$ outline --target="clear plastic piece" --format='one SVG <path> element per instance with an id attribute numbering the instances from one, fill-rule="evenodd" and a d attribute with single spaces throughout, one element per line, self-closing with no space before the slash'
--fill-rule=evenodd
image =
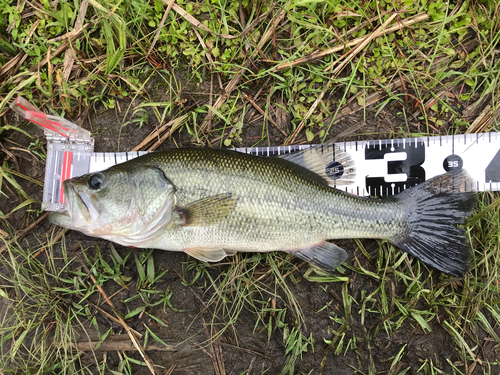
<path id="1" fill-rule="evenodd" d="M 94 139 L 91 137 L 90 132 L 63 118 L 45 114 L 33 105 L 22 98 L 18 96 L 11 106 L 14 111 L 27 120 L 41 127 L 44 131 L 47 141 L 47 155 L 45 176 L 42 209 L 49 211 L 65 211 L 65 199 L 62 184 L 64 180 L 85 174 L 89 172 L 94 143 Z"/>
<path id="2" fill-rule="evenodd" d="M 92 138 L 90 132 L 63 118 L 51 115 L 48 115 L 42 112 L 33 105 L 21 97 L 17 97 L 15 101 L 12 103 L 11 107 L 14 111 L 27 120 L 39 126 L 43 129 L 45 134 L 54 137 L 60 136 L 66 138 L 70 138 L 83 140 Z"/>

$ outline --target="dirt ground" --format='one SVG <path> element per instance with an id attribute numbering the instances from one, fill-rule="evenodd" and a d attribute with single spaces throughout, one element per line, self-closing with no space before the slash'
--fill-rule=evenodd
<path id="1" fill-rule="evenodd" d="M 380 285 L 375 280 L 347 270 L 349 294 L 353 297 L 349 325 L 342 334 L 344 343 L 351 341 L 352 350 L 344 349 L 335 355 L 335 347 L 329 346 L 326 340 L 333 340 L 339 325 L 333 320 L 334 316 L 344 317 L 342 283 L 312 283 L 302 277 L 308 267 L 300 267 L 294 274 L 296 284 L 286 279 L 288 286 L 298 301 L 305 318 L 304 336 L 314 338 L 314 352 L 311 348 L 297 360 L 294 373 L 311 374 L 335 374 L 340 375 L 385 373 L 395 357 L 406 344 L 407 348 L 396 373 L 416 374 L 425 361 L 431 361 L 445 373 L 452 373 L 451 363 L 458 361 L 455 345 L 447 332 L 438 324 L 431 326 L 432 332 L 425 334 L 413 320 L 407 318 L 398 330 L 388 337 L 379 313 L 366 309 L 364 323 L 360 319 L 362 306 L 355 302 L 360 300 L 361 293 L 370 294 Z M 244 308 L 234 326 L 235 330 L 228 329 L 212 346 L 205 346 L 210 337 L 210 327 L 204 324 L 213 320 L 213 305 L 204 309 L 215 291 L 207 289 L 207 279 L 200 278 L 188 287 L 187 282 L 194 279 L 194 272 L 186 268 L 187 255 L 157 250 L 153 253 L 156 271 L 168 270 L 156 287 L 157 290 L 172 288 L 171 304 L 178 312 L 162 305 L 146 310 L 164 322 L 166 326 L 159 324 L 144 313 L 127 320 L 130 327 L 145 334 L 144 321 L 165 343 L 177 346 L 174 351 L 149 351 L 148 355 L 155 364 L 164 368 L 163 372 L 173 368 L 172 374 L 278 374 L 284 368 L 287 358 L 282 329 L 274 328 L 268 341 L 268 332 L 251 309 Z M 132 149 L 155 127 L 154 116 L 149 117 L 151 122 L 139 129 L 133 123 L 120 129 L 125 109 L 129 104 L 116 99 L 120 103 L 113 109 L 98 108 L 91 111 L 83 126 L 95 132 L 95 151 L 123 151 Z M 397 109 L 389 108 L 376 117 L 369 107 L 364 118 L 362 112 L 350 115 L 332 127 L 327 142 L 388 137 L 391 131 L 407 124 L 397 113 Z M 139 299 L 126 304 L 122 301 L 135 295 L 137 275 L 134 259 L 139 250 L 113 245 L 122 258 L 131 253 L 124 274 L 132 278 L 127 291 L 111 280 L 102 285 L 108 295 L 120 292 L 112 298 L 116 308 L 125 315 L 141 304 Z M 69 231 L 63 241 L 72 254 L 80 252 L 80 244 L 91 260 L 99 248 L 105 259 L 111 264 L 108 241 L 86 237 L 80 233 Z M 33 179 L 43 181 L 44 165 L 30 154 L 13 151 L 18 169 Z M 121 328 L 92 306 L 87 316 L 79 319 L 89 332 L 96 332 L 96 326 L 89 321 L 95 316 L 100 334 L 112 328 L 114 335 L 123 334 Z M 46 220 L 20 242 L 26 248 L 34 246 L 55 228 Z M 241 146 L 251 146 L 262 133 L 262 121 L 257 121 L 243 128 Z M 358 249 L 353 241 L 343 241 L 339 244 L 350 253 L 348 263 L 357 260 L 368 270 L 375 268 Z M 192 147 L 193 139 L 182 129 L 159 148 Z M 88 365 L 93 374 L 98 372 L 95 363 L 103 360 L 104 352 L 88 353 L 82 355 L 82 365 Z M 41 200 L 42 187 L 22 179 L 21 185 L 30 196 Z M 1 135 L 27 147 L 33 141 L 19 133 L 14 131 Z M 107 351 L 106 358 L 107 368 L 116 370 L 120 359 L 115 351 Z M 282 145 L 285 137 L 270 125 L 270 146 Z M 8 219 L 13 227 L 21 228 L 26 212 L 20 210 Z M 13 118 L 14 123 L 45 141 L 40 130 Z M 98 293 L 94 293 L 87 301 L 111 312 Z M 62 268 L 66 266 L 61 258 L 61 248 L 59 243 L 55 248 L 55 265 Z M 213 266 L 209 272 L 215 278 L 227 270 L 227 265 Z M 362 241 L 370 255 L 376 253 L 378 245 L 375 241 Z M 7 212 L 19 202 L 1 200 L 0 211 Z M 74 260 L 66 269 L 68 277 L 79 267 L 78 261 Z M 134 374 L 148 374 L 149 370 L 143 365 L 134 367 Z M 393 279 L 394 293 L 404 293 L 404 286 Z M 292 309 L 288 309 L 285 321 L 292 323 L 297 319 Z M 185 94 L 186 106 L 194 105 L 197 99 L 190 94 Z M 283 307 L 287 297 L 276 298 L 276 308 Z M 262 261 L 258 269 L 263 274 L 269 270 L 269 266 Z M 280 292 L 269 276 L 268 290 Z M 153 100 L 169 100 L 160 91 Z M 127 355 L 140 361 L 139 353 L 128 351 Z M 262 292 L 262 300 L 273 299 L 273 294 Z M 78 302 L 79 296 L 68 296 L 67 303 Z M 50 262 L 43 252 L 37 258 L 42 262 Z M 77 328 L 82 338 L 88 337 L 81 328 Z M 223 369 L 215 367 L 213 363 L 223 363 Z M 216 323 L 225 323 L 222 317 Z M 295 264 L 300 265 L 300 260 L 294 260 Z M 194 89 L 204 91 L 202 86 Z M 416 126 L 411 131 L 420 131 Z M 117 136 L 120 132 L 120 147 Z"/>

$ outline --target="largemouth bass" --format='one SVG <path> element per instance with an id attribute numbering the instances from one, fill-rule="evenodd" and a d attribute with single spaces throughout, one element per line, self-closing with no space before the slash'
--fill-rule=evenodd
<path id="1" fill-rule="evenodd" d="M 347 259 L 347 251 L 325 240 L 352 238 L 386 239 L 428 265 L 448 274 L 461 276 L 468 270 L 471 252 L 463 229 L 455 225 L 464 223 L 476 204 L 476 195 L 472 189 L 472 182 L 465 171 L 441 175 L 391 197 L 367 198 L 352 195 L 330 186 L 342 183 L 354 170 L 351 159 L 338 149 L 334 149 L 335 159 L 343 164 L 344 178 L 334 181 L 325 174 L 325 160 L 332 161 L 332 152 L 318 147 L 279 157 L 260 157 L 221 149 L 177 149 L 147 154 L 104 171 L 77 177 L 63 183 L 68 212 L 51 214 L 49 218 L 55 224 L 127 246 L 182 251 L 199 260 L 214 262 L 239 252 L 257 252 L 284 251 L 331 272 Z"/>

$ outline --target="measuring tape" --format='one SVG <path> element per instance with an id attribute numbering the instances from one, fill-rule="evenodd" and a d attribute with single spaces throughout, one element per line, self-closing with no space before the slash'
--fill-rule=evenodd
<path id="1" fill-rule="evenodd" d="M 356 169 L 356 176 L 341 188 L 347 192 L 362 196 L 382 196 L 393 195 L 438 175 L 448 172 L 453 173 L 462 169 L 466 170 L 475 182 L 477 191 L 500 191 L 500 132 L 495 132 L 484 133 L 370 141 L 341 142 L 333 145 L 349 155 L 353 161 Z M 65 211 L 65 203 L 62 182 L 67 179 L 85 174 L 103 170 L 147 153 L 138 151 L 113 153 L 99 153 L 93 152 L 94 141 L 89 132 L 62 118 L 45 114 L 19 96 L 11 106 L 18 114 L 43 128 L 47 139 L 47 156 L 42 209 L 49 211 Z M 322 147 L 317 145 L 237 148 L 236 151 L 261 156 L 276 156 L 313 147 Z M 326 176 L 339 176 L 328 169 L 339 171 L 332 152 L 332 161 L 325 163 Z"/>

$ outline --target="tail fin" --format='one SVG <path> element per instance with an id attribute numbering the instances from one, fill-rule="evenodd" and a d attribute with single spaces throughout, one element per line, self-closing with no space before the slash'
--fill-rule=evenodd
<path id="1" fill-rule="evenodd" d="M 456 276 L 463 276 L 468 270 L 471 257 L 471 249 L 466 237 L 464 229 L 454 226 L 458 224 L 464 224 L 467 216 L 471 215 L 477 203 L 477 198 L 474 187 L 474 183 L 468 174 L 463 170 L 453 174 L 447 173 L 431 179 L 426 182 L 404 191 L 397 196 L 402 202 L 407 213 L 407 227 L 404 233 L 389 239 L 390 242 L 409 253 L 426 264 L 448 274 Z"/>

